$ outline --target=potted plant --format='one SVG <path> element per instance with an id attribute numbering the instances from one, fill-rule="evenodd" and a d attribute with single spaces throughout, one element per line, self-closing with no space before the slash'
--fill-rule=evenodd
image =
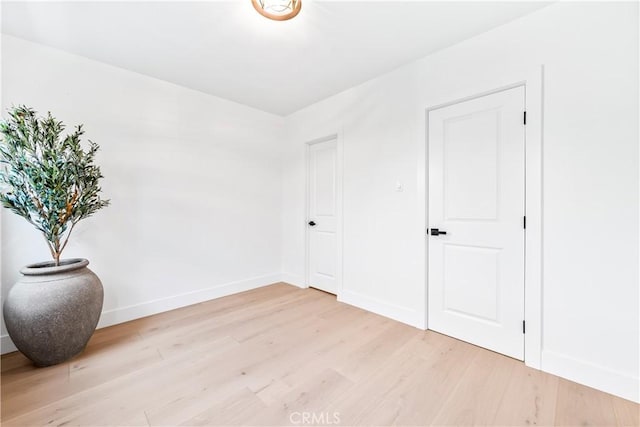
<path id="1" fill-rule="evenodd" d="M 4 319 L 9 334 L 17 348 L 38 366 L 46 366 L 60 363 L 82 352 L 97 326 L 103 303 L 103 289 L 100 280 L 87 266 L 89 262 L 85 259 L 60 259 L 76 224 L 107 205 L 110 201 L 101 199 L 99 181 L 102 177 L 99 167 L 94 164 L 94 158 L 99 146 L 90 141 L 87 151 L 81 147 L 82 125 L 77 126 L 75 131 L 63 137 L 64 125 L 49 114 L 40 118 L 34 110 L 24 106 L 9 109 L 7 120 L 0 120 L 0 201 L 2 205 L 28 221 L 43 235 L 54 260 L 28 265 L 21 270 L 22 277 L 11 289 L 4 304 Z"/>

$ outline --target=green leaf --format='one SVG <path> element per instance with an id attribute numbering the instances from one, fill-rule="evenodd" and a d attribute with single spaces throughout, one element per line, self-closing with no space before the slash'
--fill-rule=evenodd
<path id="1" fill-rule="evenodd" d="M 90 141 L 87 150 L 82 149 L 81 137 L 84 133 L 81 124 L 70 134 L 62 136 L 65 126 L 62 122 L 57 120 L 49 113 L 45 116 L 38 116 L 34 110 L 25 106 L 19 106 L 8 110 L 8 118 L 0 120 L 0 203 L 6 208 L 24 218 L 43 234 L 47 240 L 54 259 L 58 260 L 74 225 L 109 204 L 108 200 L 101 200 L 99 182 L 102 177 L 99 167 L 94 164 L 94 157 L 100 146 Z"/>

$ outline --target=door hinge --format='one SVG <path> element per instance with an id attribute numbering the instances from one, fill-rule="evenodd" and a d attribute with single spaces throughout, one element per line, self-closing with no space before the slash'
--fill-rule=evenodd
<path id="1" fill-rule="evenodd" d="M 526 332 L 526 323 L 524 319 L 522 322 L 522 333 L 525 334 Z"/>
<path id="2" fill-rule="evenodd" d="M 526 229 L 526 216 L 523 216 L 523 228 Z"/>
<path id="3" fill-rule="evenodd" d="M 523 116 L 523 124 L 526 125 L 527 119 L 527 113 L 528 112 L 524 111 Z"/>

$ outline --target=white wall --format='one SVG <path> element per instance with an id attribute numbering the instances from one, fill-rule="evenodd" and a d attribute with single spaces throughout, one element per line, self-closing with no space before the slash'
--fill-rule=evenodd
<path id="1" fill-rule="evenodd" d="M 631 3 L 565 3 L 552 6 L 418 61 L 293 114 L 286 120 L 177 86 L 4 35 L 2 106 L 23 102 L 41 111 L 51 110 L 68 124 L 84 123 L 89 137 L 103 146 L 98 161 L 103 166 L 105 194 L 111 197 L 113 205 L 80 225 L 65 255 L 87 257 L 103 280 L 106 290 L 104 325 L 278 280 L 280 271 L 291 283 L 304 285 L 305 142 L 339 132 L 344 154 L 344 288 L 341 299 L 421 327 L 425 318 L 425 199 L 424 176 L 425 108 L 496 87 L 496 83 L 545 64 L 544 180 L 543 369 L 638 401 L 639 352 L 638 147 L 638 5 Z M 4 296 L 22 265 L 49 257 L 44 243 L 26 222 L 5 211 L 2 217 L 2 284 Z M 403 183 L 404 192 L 396 192 L 396 181 Z"/>
<path id="2" fill-rule="evenodd" d="M 344 155 L 344 300 L 421 327 L 425 317 L 425 185 L 425 108 L 509 84 L 512 75 L 526 75 L 543 63 L 545 67 L 543 151 L 543 332 L 542 369 L 638 401 L 639 397 L 639 331 L 638 74 L 638 3 L 563 3 L 554 5 L 435 54 L 304 109 L 287 117 L 288 149 L 284 155 L 283 208 L 283 270 L 289 280 L 304 285 L 305 142 L 341 131 Z M 404 184 L 404 192 L 394 191 L 397 180 Z"/>
<path id="3" fill-rule="evenodd" d="M 81 122 L 85 125 L 86 137 L 102 145 L 97 161 L 102 166 L 104 196 L 111 198 L 111 205 L 78 225 L 63 257 L 85 257 L 91 261 L 90 267 L 101 277 L 105 290 L 104 312 L 100 325 L 106 325 L 280 280 L 281 214 L 281 189 L 280 138 L 284 122 L 282 118 L 168 83 L 8 36 L 2 36 L 2 111 L 14 104 L 27 104 L 42 113 L 50 111 L 70 127 Z M 51 258 L 42 238 L 26 221 L 7 211 L 2 214 L 2 296 L 17 279 L 19 268 L 26 264 Z M 6 335 L 2 351 L 10 349 Z"/>

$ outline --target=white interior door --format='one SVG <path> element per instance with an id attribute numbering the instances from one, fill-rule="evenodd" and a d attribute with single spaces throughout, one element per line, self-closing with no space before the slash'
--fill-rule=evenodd
<path id="1" fill-rule="evenodd" d="M 309 191 L 308 246 L 308 282 L 310 286 L 336 295 L 338 288 L 338 209 L 337 140 L 333 139 L 328 141 L 311 144 L 309 148 L 309 158 L 308 175 Z"/>
<path id="2" fill-rule="evenodd" d="M 524 87 L 518 87 L 429 111 L 429 201 L 428 324 L 431 329 L 521 360 L 524 356 L 524 250 L 525 176 Z"/>

